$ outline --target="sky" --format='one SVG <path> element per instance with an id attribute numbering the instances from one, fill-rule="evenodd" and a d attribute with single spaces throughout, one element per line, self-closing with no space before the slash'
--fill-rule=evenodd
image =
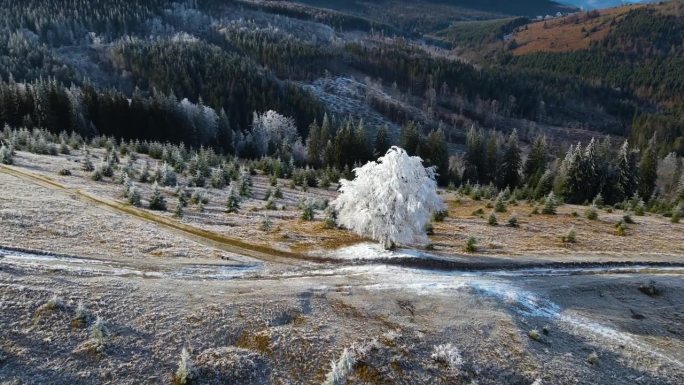
<path id="1" fill-rule="evenodd" d="M 627 3 L 636 3 L 643 2 L 646 0 L 557 0 L 558 2 L 570 4 L 581 8 L 586 9 L 605 8 L 617 6 Z"/>

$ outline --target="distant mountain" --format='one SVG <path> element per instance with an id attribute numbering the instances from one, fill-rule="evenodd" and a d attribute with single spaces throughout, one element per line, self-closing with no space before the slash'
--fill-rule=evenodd
<path id="1" fill-rule="evenodd" d="M 498 14 L 522 16 L 533 16 L 545 14 L 554 14 L 557 12 L 568 12 L 576 9 L 574 6 L 561 4 L 558 2 L 546 0 L 520 0 L 516 1 L 502 0 L 419 0 L 417 1 L 393 1 L 393 3 L 401 3 L 403 2 L 414 5 L 418 3 L 435 4 L 444 5 L 473 10 Z M 390 2 L 386 0 L 367 1 L 357 0 L 299 0 L 299 2 L 316 6 L 340 10 L 363 12 L 364 4 Z"/>
<path id="2" fill-rule="evenodd" d="M 577 7 L 583 9 L 587 10 L 592 9 L 600 9 L 613 7 L 630 4 L 648 2 L 648 0 L 561 0 L 560 2 Z"/>

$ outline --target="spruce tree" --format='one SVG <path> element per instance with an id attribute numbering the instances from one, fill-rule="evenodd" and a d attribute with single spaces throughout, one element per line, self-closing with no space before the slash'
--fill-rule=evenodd
<path id="1" fill-rule="evenodd" d="M 315 120 L 309 127 L 309 133 L 307 141 L 307 159 L 309 164 L 315 167 L 320 167 L 320 163 L 323 144 L 321 141 L 321 128 Z"/>
<path id="2" fill-rule="evenodd" d="M 638 183 L 637 166 L 636 156 L 634 151 L 630 149 L 628 141 L 625 141 L 622 145 L 618 153 L 617 160 L 617 180 L 615 194 L 615 201 L 621 201 L 632 196 L 637 192 Z"/>
<path id="3" fill-rule="evenodd" d="M 91 157 L 90 153 L 88 149 L 84 149 L 84 155 L 82 165 L 82 170 L 87 172 L 91 172 L 95 169 L 91 159 Z"/>
<path id="4" fill-rule="evenodd" d="M 507 187 L 512 188 L 516 188 L 520 181 L 520 170 L 522 162 L 522 157 L 517 131 L 513 130 L 506 142 L 499 169 L 499 187 L 502 188 Z"/>
<path id="5" fill-rule="evenodd" d="M 240 204 L 239 198 L 232 187 L 230 190 L 228 196 L 226 207 L 228 213 L 237 213 L 240 208 Z"/>
<path id="6" fill-rule="evenodd" d="M 410 121 L 404 125 L 401 130 L 400 139 L 401 147 L 410 155 L 415 155 L 420 141 L 420 133 L 418 128 L 415 122 Z"/>
<path id="7" fill-rule="evenodd" d="M 154 183 L 152 196 L 149 201 L 149 206 L 148 206 L 150 210 L 161 211 L 166 211 L 167 207 L 166 205 L 166 201 L 161 190 L 156 182 Z"/>
<path id="8" fill-rule="evenodd" d="M 173 215 L 175 218 L 180 219 L 183 217 L 183 203 L 181 203 L 180 198 L 175 207 Z"/>
<path id="9" fill-rule="evenodd" d="M 542 213 L 548 215 L 555 215 L 558 204 L 558 203 L 555 196 L 553 192 L 550 192 L 547 196 L 545 200 L 544 206 L 542 210 Z"/>
<path id="10" fill-rule="evenodd" d="M 11 147 L 4 144 L 3 143 L 0 147 L 0 163 L 4 164 L 9 165 L 13 164 L 13 151 Z"/>
<path id="11" fill-rule="evenodd" d="M 653 194 L 657 177 L 657 171 L 658 161 L 655 146 L 655 138 L 652 138 L 647 147 L 642 153 L 639 165 L 639 188 L 638 188 L 640 196 L 647 200 L 649 200 Z"/>
<path id="12" fill-rule="evenodd" d="M 386 124 L 379 128 L 376 134 L 374 145 L 374 157 L 379 157 L 383 155 L 388 151 L 391 146 L 389 140 L 388 134 L 389 129 Z"/>
<path id="13" fill-rule="evenodd" d="M 127 197 L 129 204 L 130 204 L 136 207 L 141 207 L 142 203 L 141 201 L 141 197 L 140 193 L 138 189 L 135 185 L 132 185 L 130 189 L 129 189 L 127 193 Z"/>
<path id="14" fill-rule="evenodd" d="M 526 183 L 531 186 L 537 186 L 539 181 L 546 170 L 548 159 L 548 150 L 545 136 L 539 136 L 533 144 L 529 155 L 524 165 L 524 175 Z"/>

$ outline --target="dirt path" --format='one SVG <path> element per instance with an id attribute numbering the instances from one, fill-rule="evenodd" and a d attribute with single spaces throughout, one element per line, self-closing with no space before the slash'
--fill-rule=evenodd
<path id="1" fill-rule="evenodd" d="M 276 249 L 266 245 L 250 243 L 239 239 L 229 237 L 192 226 L 119 202 L 92 194 L 86 191 L 67 187 L 45 176 L 34 173 L 15 167 L 0 164 L 0 171 L 30 183 L 54 190 L 60 193 L 76 197 L 80 200 L 114 212 L 145 221 L 153 223 L 190 239 L 201 244 L 222 250 L 258 259 L 264 261 L 286 264 L 300 264 L 304 262 L 336 262 L 328 259 Z"/>

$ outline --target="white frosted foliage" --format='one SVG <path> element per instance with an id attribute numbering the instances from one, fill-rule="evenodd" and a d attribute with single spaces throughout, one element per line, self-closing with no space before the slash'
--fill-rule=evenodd
<path id="1" fill-rule="evenodd" d="M 384 156 L 361 167 L 354 170 L 357 177 L 353 180 L 341 180 L 340 195 L 331 205 L 338 211 L 338 224 L 360 235 L 369 237 L 379 242 L 386 248 L 399 244 L 423 243 L 427 241 L 425 226 L 429 221 L 433 212 L 444 209 L 444 203 L 438 195 L 434 167 L 425 168 L 420 157 L 411 157 L 400 147 L 392 147 Z"/>

